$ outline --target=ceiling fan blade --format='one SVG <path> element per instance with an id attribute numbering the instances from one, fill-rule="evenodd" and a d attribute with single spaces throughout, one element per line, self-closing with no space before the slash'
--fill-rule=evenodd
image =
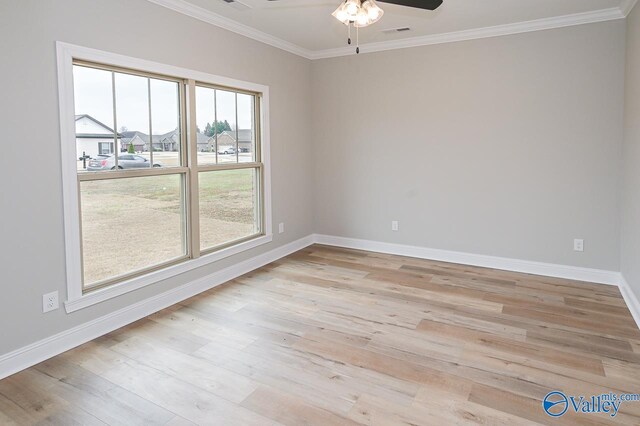
<path id="1" fill-rule="evenodd" d="M 388 3 L 410 7 L 423 9 L 430 10 L 434 10 L 438 8 L 443 2 L 443 0 L 377 0 L 383 3 Z"/>

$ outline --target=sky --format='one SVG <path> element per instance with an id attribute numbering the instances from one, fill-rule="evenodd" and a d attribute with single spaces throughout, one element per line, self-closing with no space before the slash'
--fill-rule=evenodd
<path id="1" fill-rule="evenodd" d="M 214 100 L 214 90 L 216 93 L 215 98 L 215 102 L 217 106 L 217 120 L 223 122 L 227 120 L 234 130 L 236 121 L 235 110 L 236 101 L 234 92 L 216 90 L 204 87 L 196 87 L 196 123 L 202 132 L 207 124 L 215 121 Z M 253 96 L 244 94 L 238 94 L 238 120 L 240 129 L 248 129 L 252 128 Z"/>
<path id="2" fill-rule="evenodd" d="M 88 114 L 113 129 L 114 124 L 113 109 L 112 73 L 108 71 L 75 65 L 74 73 L 75 115 Z M 121 131 L 123 127 L 130 131 L 139 131 L 149 135 L 149 101 L 148 78 L 115 72 L 116 112 L 117 129 Z M 178 128 L 179 104 L 178 83 L 151 78 L 151 126 L 153 134 L 163 134 Z M 196 122 L 202 132 L 207 124 L 214 121 L 214 89 L 196 87 Z M 215 89 L 217 104 L 217 121 L 227 120 L 235 130 L 236 116 L 235 93 Z M 238 94 L 238 120 L 240 129 L 248 129 L 252 127 L 253 95 Z"/>

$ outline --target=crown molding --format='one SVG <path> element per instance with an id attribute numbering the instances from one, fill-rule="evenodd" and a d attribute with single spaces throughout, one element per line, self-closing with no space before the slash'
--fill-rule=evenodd
<path id="1" fill-rule="evenodd" d="M 448 43 L 495 37 L 545 30 L 620 19 L 626 18 L 620 7 L 541 19 L 481 28 L 394 40 L 382 42 L 361 44 L 360 49 L 361 54 L 414 47 Z M 310 58 L 315 60 L 320 59 L 351 55 L 355 52 L 352 47 L 344 47 L 313 52 Z"/>
<path id="2" fill-rule="evenodd" d="M 623 0 L 620 7 L 599 10 L 521 22 L 467 30 L 372 43 L 360 44 L 361 54 L 407 48 L 464 41 L 524 33 L 627 18 L 626 17 L 639 0 Z M 192 4 L 185 0 L 147 0 L 153 3 L 213 25 L 308 59 L 314 60 L 351 55 L 355 53 L 352 47 L 345 47 L 313 51 L 258 30 L 198 6 Z"/>
<path id="3" fill-rule="evenodd" d="M 311 60 L 312 51 L 258 30 L 249 26 L 245 25 L 203 8 L 192 4 L 184 0 L 147 0 L 150 2 L 165 7 L 174 11 L 227 30 L 280 49 Z"/>

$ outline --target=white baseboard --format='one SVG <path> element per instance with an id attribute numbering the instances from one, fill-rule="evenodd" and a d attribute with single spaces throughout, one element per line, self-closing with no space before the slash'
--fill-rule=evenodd
<path id="1" fill-rule="evenodd" d="M 576 267 L 513 259 L 373 241 L 325 235 L 313 234 L 186 284 L 55 335 L 0 356 L 0 379 L 8 376 L 103 335 L 249 272 L 304 248 L 315 243 L 341 247 L 455 263 L 590 282 L 618 285 L 625 300 L 634 318 L 640 328 L 640 302 L 619 272 Z"/>
<path id="2" fill-rule="evenodd" d="M 635 321 L 640 329 L 640 300 L 635 292 L 633 291 L 623 275 L 621 273 L 619 286 L 622 295 Z"/>
<path id="3" fill-rule="evenodd" d="M 0 379 L 4 378 L 52 357 L 147 316 L 254 270 L 313 244 L 313 236 L 309 235 L 293 242 L 188 283 L 86 323 L 0 356 Z"/>
<path id="4" fill-rule="evenodd" d="M 319 244 L 377 252 L 461 264 L 546 276 L 612 285 L 620 285 L 620 272 L 578 267 L 506 258 L 460 252 L 405 245 L 350 238 L 332 236 L 328 235 L 314 234 L 314 241 Z"/>

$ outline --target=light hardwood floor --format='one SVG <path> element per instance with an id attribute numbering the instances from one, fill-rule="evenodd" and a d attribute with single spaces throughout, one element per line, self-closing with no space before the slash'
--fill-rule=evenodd
<path id="1" fill-rule="evenodd" d="M 640 333 L 616 287 L 578 282 L 380 254 L 318 246 L 313 246 L 15 375 L 0 381 L 0 424 L 90 424 L 332 425 L 369 424 L 437 425 L 466 424 L 640 424 L 640 402 L 623 403 L 617 417 L 568 413 L 555 420 L 545 414 L 540 401 L 549 391 L 558 390 L 575 395 L 640 392 Z"/>

